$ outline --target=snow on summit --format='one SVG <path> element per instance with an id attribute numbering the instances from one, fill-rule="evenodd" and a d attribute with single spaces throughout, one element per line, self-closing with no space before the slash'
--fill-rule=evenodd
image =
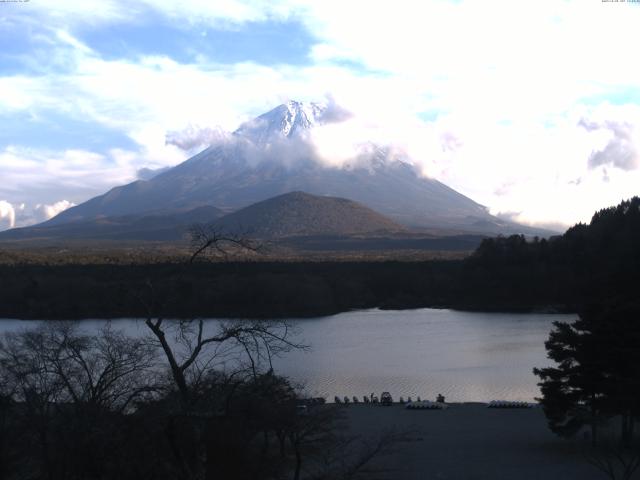
<path id="1" fill-rule="evenodd" d="M 325 113 L 329 111 L 329 107 L 325 104 L 312 102 L 308 103 L 295 101 L 290 101 L 241 125 L 234 133 L 250 140 L 257 145 L 262 145 L 279 139 L 286 138 L 304 137 L 306 133 L 315 126 L 325 123 Z"/>

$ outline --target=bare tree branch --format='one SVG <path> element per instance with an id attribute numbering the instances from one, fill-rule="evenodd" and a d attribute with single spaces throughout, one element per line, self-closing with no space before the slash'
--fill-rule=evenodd
<path id="1" fill-rule="evenodd" d="M 245 253 L 249 252 L 258 253 L 265 248 L 254 240 L 240 234 L 230 233 L 225 233 L 218 230 L 212 225 L 208 224 L 196 224 L 191 226 L 189 231 L 193 252 L 188 263 L 193 263 L 197 258 L 208 251 L 212 251 L 226 258 L 232 250 L 238 250 Z"/>

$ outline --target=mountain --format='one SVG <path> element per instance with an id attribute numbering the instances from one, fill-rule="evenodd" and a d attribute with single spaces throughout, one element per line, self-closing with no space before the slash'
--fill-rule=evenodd
<path id="1" fill-rule="evenodd" d="M 295 101 L 291 101 L 286 104 L 281 105 L 266 113 L 240 126 L 233 134 L 250 139 L 254 144 L 264 146 L 279 138 L 294 138 L 305 135 L 313 127 L 326 123 L 328 110 L 326 106 L 316 103 L 307 104 Z"/>
<path id="2" fill-rule="evenodd" d="M 345 236 L 357 234 L 380 234 L 406 231 L 402 226 L 366 207 L 353 201 L 342 198 L 314 196 L 303 192 L 292 192 L 257 203 L 225 216 L 214 223 L 219 231 L 240 233 L 248 236 L 267 239 L 300 236 L 328 235 Z"/>
<path id="3" fill-rule="evenodd" d="M 314 129 L 329 124 L 338 123 L 348 117 L 347 113 L 332 105 L 310 104 L 292 101 L 278 107 L 242 125 L 227 137 L 173 168 L 148 180 L 141 180 L 119 187 L 59 214 L 45 224 L 57 225 L 109 216 L 168 214 L 207 205 L 231 212 L 263 200 L 294 191 L 303 191 L 313 195 L 346 198 L 366 206 L 405 226 L 492 234 L 501 233 L 519 233 L 545 235 L 550 233 L 503 221 L 489 214 L 486 208 L 436 180 L 422 176 L 408 158 L 389 149 L 372 144 L 364 146 L 356 157 L 340 168 L 330 165 L 320 157 L 312 140 Z"/>
<path id="4" fill-rule="evenodd" d="M 196 223 L 211 223 L 225 214 L 215 207 L 203 206 L 184 212 L 169 214 L 138 215 L 134 214 L 121 216 L 103 217 L 60 224 L 50 224 L 49 222 L 31 227 L 11 229 L 1 233 L 0 238 L 7 241 L 18 240 L 65 240 L 82 241 L 86 240 L 127 241 L 137 240 L 150 241 L 176 241 L 184 238 L 190 226 Z"/>

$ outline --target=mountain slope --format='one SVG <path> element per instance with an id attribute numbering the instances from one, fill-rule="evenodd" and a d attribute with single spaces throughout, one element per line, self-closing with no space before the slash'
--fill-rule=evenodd
<path id="1" fill-rule="evenodd" d="M 165 215 L 132 215 L 104 217 L 61 224 L 43 224 L 32 227 L 11 229 L 0 233 L 0 240 L 4 241 L 27 240 L 72 240 L 76 241 L 93 240 L 128 241 L 134 240 L 155 241 L 173 241 L 183 239 L 187 233 L 190 226 L 196 223 L 210 223 L 225 214 L 215 207 L 203 206 L 184 212 Z"/>
<path id="2" fill-rule="evenodd" d="M 225 140 L 219 142 L 177 166 L 147 181 L 137 181 L 114 189 L 66 211 L 49 221 L 48 225 L 59 225 L 70 222 L 88 220 L 104 216 L 177 212 L 209 204 L 230 212 L 272 197 L 295 191 L 302 191 L 315 195 L 346 198 L 360 203 L 406 226 L 450 229 L 486 233 L 520 233 L 545 234 L 530 228 L 500 220 L 490 215 L 486 208 L 434 179 L 423 177 L 409 161 L 388 149 L 371 145 L 349 164 L 340 168 L 329 166 L 320 159 L 309 136 L 315 127 L 342 120 L 346 114 L 333 107 L 295 102 L 289 102 L 241 126 Z"/>
<path id="3" fill-rule="evenodd" d="M 227 232 L 234 232 L 260 238 L 278 238 L 295 236 L 334 235 L 344 236 L 356 234 L 367 234 L 387 232 L 400 232 L 404 230 L 400 225 L 370 209 L 353 201 L 342 198 L 314 196 L 303 192 L 292 192 L 257 203 L 221 218 L 215 223 L 216 229 Z"/>

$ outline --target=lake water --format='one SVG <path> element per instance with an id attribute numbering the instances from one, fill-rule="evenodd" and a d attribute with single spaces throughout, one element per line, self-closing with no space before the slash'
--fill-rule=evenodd
<path id="1" fill-rule="evenodd" d="M 544 345 L 554 321 L 573 321 L 575 315 L 477 313 L 449 310 L 419 309 L 400 311 L 373 310 L 349 312 L 322 318 L 294 320 L 298 328 L 297 339 L 311 347 L 308 352 L 292 352 L 275 362 L 276 371 L 304 384 L 307 391 L 314 396 L 323 396 L 332 400 L 335 395 L 353 397 L 388 391 L 394 396 L 420 396 L 424 399 L 433 399 L 440 392 L 450 401 L 486 401 L 497 399 L 532 401 L 539 393 L 537 378 L 532 373 L 532 368 L 549 365 Z M 146 326 L 135 320 L 118 320 L 113 322 L 117 328 L 124 328 L 131 334 L 144 334 Z M 0 332 L 15 330 L 35 323 L 0 319 Z M 103 321 L 87 320 L 82 323 L 87 328 L 99 328 Z"/>

